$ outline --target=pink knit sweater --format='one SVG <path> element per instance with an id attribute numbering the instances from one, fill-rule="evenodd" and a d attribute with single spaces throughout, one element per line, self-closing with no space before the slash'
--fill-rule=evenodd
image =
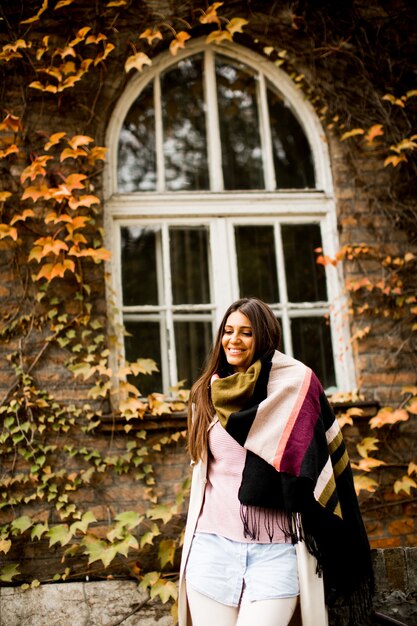
<path id="1" fill-rule="evenodd" d="M 240 503 L 238 499 L 238 490 L 240 485 L 246 457 L 246 450 L 235 441 L 225 430 L 218 421 L 209 431 L 209 457 L 207 481 L 203 505 L 196 528 L 196 532 L 200 532 L 217 534 L 233 540 L 252 544 L 253 539 L 244 536 L 243 525 L 240 515 Z M 280 516 L 273 516 L 273 532 L 272 543 L 285 543 L 285 536 L 280 527 Z M 267 543 L 271 542 L 265 527 L 266 516 L 264 511 L 260 511 L 260 534 L 258 543 Z"/>

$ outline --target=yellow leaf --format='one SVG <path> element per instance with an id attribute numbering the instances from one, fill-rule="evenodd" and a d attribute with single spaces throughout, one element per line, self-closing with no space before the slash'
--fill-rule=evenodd
<path id="1" fill-rule="evenodd" d="M 208 35 L 206 39 L 206 43 L 212 43 L 219 44 L 224 40 L 232 41 L 232 37 L 231 33 L 225 30 L 217 30 L 213 31 Z"/>
<path id="2" fill-rule="evenodd" d="M 184 31 L 179 31 L 173 40 L 170 44 L 169 49 L 171 54 L 175 56 L 180 48 L 184 48 L 185 46 L 185 42 L 191 38 L 189 34 Z"/>
<path id="3" fill-rule="evenodd" d="M 4 552 L 6 555 L 10 549 L 12 544 L 11 540 L 5 539 L 0 539 L 0 552 Z"/>
<path id="4" fill-rule="evenodd" d="M 407 471 L 408 475 L 414 474 L 412 473 L 417 474 L 417 464 L 413 463 L 415 462 L 410 462 Z"/>
<path id="5" fill-rule="evenodd" d="M 16 228 L 10 226 L 5 224 L 0 224 L 0 239 L 3 239 L 9 237 L 16 241 L 18 237 L 18 234 Z"/>
<path id="6" fill-rule="evenodd" d="M 204 24 L 215 23 L 219 24 L 220 22 L 219 18 L 217 14 L 217 9 L 224 4 L 221 2 L 216 2 L 208 7 L 207 11 L 202 11 L 202 14 L 199 19 L 200 23 Z"/>
<path id="7" fill-rule="evenodd" d="M 338 422 L 339 426 L 341 429 L 346 425 L 353 425 L 353 421 L 352 418 L 345 413 L 337 417 Z"/>
<path id="8" fill-rule="evenodd" d="M 2 191 L 4 192 L 0 192 L 0 202 L 5 202 L 8 198 L 12 196 L 12 193 L 7 191 Z"/>
<path id="9" fill-rule="evenodd" d="M 367 437 L 362 439 L 362 441 L 356 445 L 356 447 L 360 455 L 364 458 L 368 457 L 368 452 L 373 451 L 378 449 L 377 443 L 379 443 L 379 439 L 372 437 Z"/>
<path id="10" fill-rule="evenodd" d="M 148 65 L 148 66 L 152 65 L 152 61 L 144 52 L 140 52 L 128 57 L 128 58 L 125 64 L 125 71 L 128 72 L 132 69 L 135 69 L 139 71 L 142 71 L 144 65 Z"/>
<path id="11" fill-rule="evenodd" d="M 236 32 L 241 33 L 244 26 L 248 24 L 248 23 L 247 19 L 235 17 L 226 25 L 226 29 L 231 33 L 232 37 Z"/>
<path id="12" fill-rule="evenodd" d="M 125 0 L 113 0 L 109 2 L 108 2 L 106 6 L 109 7 L 114 7 L 123 6 L 127 4 L 127 1 Z"/>
<path id="13" fill-rule="evenodd" d="M 274 50 L 274 47 L 272 46 L 267 46 L 263 48 L 263 52 L 268 56 L 270 56 Z"/>
<path id="14" fill-rule="evenodd" d="M 352 463 L 352 467 L 353 469 L 367 472 L 371 471 L 375 468 L 385 464 L 385 462 L 371 457 L 363 457 L 359 463 Z"/>
<path id="15" fill-rule="evenodd" d="M 146 30 L 142 32 L 139 36 L 139 38 L 145 38 L 150 46 L 151 45 L 155 39 L 160 40 L 164 39 L 159 29 L 158 30 L 149 28 L 146 29 Z"/>
<path id="16" fill-rule="evenodd" d="M 395 410 L 391 407 L 382 407 L 374 417 L 369 420 L 369 424 L 371 428 L 380 428 L 386 425 L 391 425 L 396 423 L 400 421 L 406 421 L 409 419 L 409 415 L 405 409 L 395 409 Z"/>
<path id="17" fill-rule="evenodd" d="M 361 490 L 367 491 L 371 493 L 375 492 L 379 485 L 375 480 L 367 476 L 364 475 L 354 476 L 354 483 L 355 489 L 357 496 Z"/>
<path id="18" fill-rule="evenodd" d="M 388 101 L 392 104 L 403 108 L 405 105 L 404 106 L 404 102 L 401 98 L 397 98 L 391 94 L 387 94 L 382 97 L 382 100 L 384 100 Z"/>
<path id="19" fill-rule="evenodd" d="M 100 33 L 97 35 L 91 35 L 85 40 L 86 45 L 95 44 L 100 43 L 98 42 L 103 41 L 107 40 L 107 36 L 101 33 Z"/>
<path id="20" fill-rule="evenodd" d="M 408 98 L 417 96 L 417 90 L 411 90 L 406 92 L 406 97 Z"/>
<path id="21" fill-rule="evenodd" d="M 411 488 L 417 488 L 417 484 L 416 483 L 410 476 L 404 475 L 402 478 L 395 481 L 394 486 L 394 491 L 397 495 L 400 491 L 403 491 L 410 495 Z"/>
<path id="22" fill-rule="evenodd" d="M 361 128 L 356 128 L 346 132 L 342 135 L 340 140 L 343 141 L 353 136 L 361 135 L 365 134 L 365 131 Z"/>
<path id="23" fill-rule="evenodd" d="M 405 407 L 408 412 L 413 414 L 417 414 L 417 396 L 414 396 L 408 401 Z"/>

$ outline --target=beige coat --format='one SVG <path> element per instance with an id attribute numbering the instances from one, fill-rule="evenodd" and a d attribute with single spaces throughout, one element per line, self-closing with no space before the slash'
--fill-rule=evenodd
<path id="1" fill-rule="evenodd" d="M 296 544 L 300 588 L 300 599 L 299 606 L 289 626 L 328 626 L 327 613 L 324 601 L 323 579 L 316 575 L 316 561 L 307 551 L 303 542 Z M 188 608 L 184 573 L 194 533 L 203 502 L 205 489 L 207 481 L 207 455 L 203 460 L 194 465 L 193 470 L 188 514 L 185 533 L 180 571 L 178 609 L 179 626 L 192 626 Z"/>

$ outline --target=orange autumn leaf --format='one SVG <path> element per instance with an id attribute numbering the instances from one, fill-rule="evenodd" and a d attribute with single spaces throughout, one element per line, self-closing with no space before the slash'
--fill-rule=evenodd
<path id="1" fill-rule="evenodd" d="M 18 237 L 17 229 L 13 227 L 5 224 L 0 224 L 0 239 L 3 239 L 9 237 L 16 241 Z"/>
<path id="2" fill-rule="evenodd" d="M 391 155 L 386 158 L 384 162 L 384 166 L 393 165 L 391 166 L 395 167 L 401 162 L 407 162 L 407 157 L 403 154 L 399 154 L 401 155 Z"/>
<path id="3" fill-rule="evenodd" d="M 60 161 L 62 162 L 65 160 L 69 158 L 77 159 L 78 156 L 86 156 L 87 152 L 83 149 L 77 149 L 75 150 L 71 148 L 66 148 L 61 152 L 60 157 Z"/>
<path id="4" fill-rule="evenodd" d="M 102 61 L 107 58 L 107 57 L 110 53 L 115 47 L 115 45 L 111 43 L 107 43 L 103 51 L 97 55 L 97 56 L 94 60 L 94 66 L 96 66 Z"/>
<path id="5" fill-rule="evenodd" d="M 43 183 L 40 185 L 27 186 L 21 196 L 22 200 L 31 199 L 35 202 L 41 198 L 50 199 L 50 188 L 45 184 Z"/>
<path id="6" fill-rule="evenodd" d="M 0 202 L 5 202 L 8 198 L 12 196 L 12 193 L 8 191 L 2 191 L 4 192 L 0 192 Z"/>
<path id="7" fill-rule="evenodd" d="M 46 152 L 47 151 L 52 147 L 57 144 L 66 136 L 66 132 L 58 132 L 49 136 L 49 141 L 45 144 L 44 148 Z"/>
<path id="8" fill-rule="evenodd" d="M 48 213 L 45 218 L 45 222 L 46 224 L 51 223 L 57 224 L 58 223 L 64 222 L 68 223 L 72 223 L 72 217 L 65 213 L 59 215 L 55 212 L 53 211 L 49 213 Z"/>
<path id="9" fill-rule="evenodd" d="M 72 246 L 70 250 L 69 249 L 69 254 L 78 257 L 91 257 L 96 262 L 105 261 L 109 260 L 111 255 L 109 251 L 104 248 L 99 248 L 95 249 L 91 248 L 87 248 L 80 250 L 76 246 Z"/>
<path id="10" fill-rule="evenodd" d="M 88 153 L 87 161 L 90 163 L 94 163 L 97 160 L 105 160 L 107 149 L 106 147 L 98 146 L 94 146 Z"/>
<path id="11" fill-rule="evenodd" d="M 232 36 L 237 32 L 239 33 L 243 32 L 242 28 L 249 23 L 246 19 L 237 17 L 235 18 L 234 18 L 227 24 L 226 29 L 230 32 Z"/>
<path id="12" fill-rule="evenodd" d="M 413 396 L 407 403 L 406 406 L 407 411 L 413 414 L 417 414 L 417 396 Z"/>
<path id="13" fill-rule="evenodd" d="M 191 38 L 191 37 L 188 33 L 184 31 L 179 31 L 173 40 L 170 44 L 169 48 L 171 55 L 175 56 L 180 48 L 185 48 L 185 42 Z"/>
<path id="14" fill-rule="evenodd" d="M 376 124 L 369 128 L 365 136 L 365 140 L 366 140 L 368 144 L 372 144 L 375 138 L 379 136 L 383 136 L 384 135 L 383 126 L 380 124 Z"/>
<path id="15" fill-rule="evenodd" d="M 346 132 L 341 136 L 340 140 L 343 141 L 344 141 L 349 138 L 354 136 L 361 135 L 365 134 L 365 131 L 361 128 L 356 128 Z"/>
<path id="16" fill-rule="evenodd" d="M 105 41 L 107 40 L 107 36 L 102 33 L 97 34 L 99 35 L 89 35 L 85 41 L 86 45 L 95 44 L 99 43 L 101 41 Z"/>
<path id="17" fill-rule="evenodd" d="M 54 6 L 54 10 L 56 10 L 65 6 L 67 6 L 73 3 L 75 1 L 73 0 L 59 0 L 55 7 Z"/>
<path id="18" fill-rule="evenodd" d="M 27 19 L 20 22 L 20 24 L 29 24 L 34 22 L 40 19 L 40 17 L 45 11 L 48 7 L 48 0 L 44 0 L 41 7 L 37 13 L 32 17 Z"/>
<path id="19" fill-rule="evenodd" d="M 20 132 L 18 131 L 22 130 L 22 126 L 20 118 L 16 116 L 9 114 L 7 114 L 3 121 L 0 124 L 0 131 L 5 130 L 9 130 L 15 133 Z"/>
<path id="20" fill-rule="evenodd" d="M 220 22 L 219 18 L 217 14 L 217 9 L 224 4 L 221 2 L 216 2 L 208 7 L 207 11 L 202 11 L 202 14 L 199 19 L 200 23 L 205 24 L 215 23 L 219 24 Z"/>
<path id="21" fill-rule="evenodd" d="M 45 85 L 38 81 L 32 81 L 28 86 L 35 89 L 52 93 L 57 93 L 58 89 L 57 86 L 48 84 L 49 85 Z"/>
<path id="22" fill-rule="evenodd" d="M 56 277 L 63 277 L 67 270 L 74 272 L 75 268 L 75 263 L 70 259 L 66 259 L 62 262 L 54 263 L 48 263 L 44 264 L 39 272 L 34 279 L 39 280 L 43 278 L 49 281 Z"/>
<path id="23" fill-rule="evenodd" d="M 386 425 L 391 425 L 396 423 L 400 421 L 406 421 L 410 418 L 408 412 L 404 409 L 394 409 L 388 406 L 380 409 L 374 417 L 369 420 L 369 424 L 371 428 L 380 428 Z"/>
<path id="24" fill-rule="evenodd" d="M 20 177 L 20 182 L 24 183 L 27 178 L 33 181 L 38 175 L 44 176 L 46 173 L 45 165 L 53 156 L 37 156 L 34 160 L 29 166 L 24 169 Z"/>
<path id="25" fill-rule="evenodd" d="M 14 143 L 4 150 L 0 150 L 0 158 L 4 158 L 10 155 L 10 154 L 14 154 L 19 153 L 19 148 Z"/>
<path id="26" fill-rule="evenodd" d="M 68 139 L 67 142 L 70 147 L 75 150 L 81 146 L 85 146 L 94 141 L 95 140 L 91 137 L 86 135 L 74 135 L 74 136 Z"/>
<path id="27" fill-rule="evenodd" d="M 25 209 L 22 214 L 15 215 L 10 221 L 10 225 L 12 225 L 19 221 L 26 221 L 26 219 L 30 217 L 34 217 L 35 213 L 34 213 L 33 209 Z"/>
<path id="28" fill-rule="evenodd" d="M 152 61 L 144 52 L 140 52 L 131 56 L 126 60 L 125 67 L 125 73 L 129 72 L 131 69 L 135 69 L 139 71 L 142 71 L 144 65 L 148 65 L 148 66 L 152 65 Z"/>
<path id="29" fill-rule="evenodd" d="M 81 206 L 89 208 L 95 204 L 99 204 L 100 202 L 99 197 L 92 195 L 85 195 L 78 198 L 71 198 L 68 203 L 69 207 L 73 210 L 77 209 Z"/>
<path id="30" fill-rule="evenodd" d="M 217 30 L 213 31 L 208 35 L 206 39 L 206 43 L 211 43 L 220 44 L 223 40 L 232 41 L 232 36 L 230 32 L 226 30 Z"/>
<path id="31" fill-rule="evenodd" d="M 38 238 L 34 243 L 34 248 L 41 248 L 41 256 L 44 257 L 50 254 L 59 255 L 61 251 L 68 251 L 68 245 L 63 241 L 49 236 Z M 39 253 L 32 254 L 32 250 L 29 256 L 29 261 L 33 258 L 39 259 Z"/>
<path id="32" fill-rule="evenodd" d="M 72 190 L 77 189 L 85 189 L 85 185 L 81 182 L 87 179 L 87 176 L 84 174 L 80 174 L 74 173 L 66 177 L 65 182 L 66 187 L 72 191 Z"/>
<path id="33" fill-rule="evenodd" d="M 142 32 L 139 36 L 139 38 L 143 38 L 147 40 L 148 44 L 151 45 L 155 39 L 160 40 L 164 39 L 159 29 L 155 29 L 147 28 L 146 30 Z"/>

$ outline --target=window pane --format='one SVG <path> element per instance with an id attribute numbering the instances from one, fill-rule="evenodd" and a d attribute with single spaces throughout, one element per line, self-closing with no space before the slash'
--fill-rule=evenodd
<path id="1" fill-rule="evenodd" d="M 175 322 L 174 326 L 175 334 L 178 376 L 179 380 L 185 380 L 185 388 L 190 388 L 201 374 L 204 362 L 212 344 L 212 326 L 210 322 L 201 322 L 191 321 L 189 322 Z"/>
<path id="2" fill-rule="evenodd" d="M 317 254 L 313 251 L 322 245 L 321 240 L 320 228 L 318 224 L 303 224 L 299 225 L 282 225 L 282 234 L 288 297 L 289 302 L 327 301 L 327 293 L 325 271 L 323 266 L 316 263 Z"/>
<path id="3" fill-rule="evenodd" d="M 277 189 L 298 188 L 315 188 L 315 181 L 313 160 L 309 144 L 301 126 L 289 108 L 272 87 L 267 90 L 272 142 Z"/>
<path id="4" fill-rule="evenodd" d="M 126 306 L 135 305 L 158 304 L 157 265 L 156 247 L 160 237 L 160 232 L 153 227 L 122 227 L 121 232 L 121 248 L 123 304 Z"/>
<path id="5" fill-rule="evenodd" d="M 161 91 L 163 114 L 164 146 L 166 186 L 167 190 L 200 190 L 209 188 L 209 182 L 207 160 L 204 100 L 202 79 L 203 73 L 202 56 L 198 55 L 191 58 L 180 61 L 177 67 L 161 75 Z"/>
<path id="6" fill-rule="evenodd" d="M 237 189 L 264 189 L 263 166 L 257 107 L 256 82 L 254 76 L 242 70 L 242 66 L 233 65 L 223 57 L 219 56 L 216 64 L 219 116 L 221 138 L 224 185 L 226 190 Z"/>
<path id="7" fill-rule="evenodd" d="M 173 304 L 202 304 L 210 302 L 209 272 L 208 265 L 208 233 L 205 227 L 170 228 L 170 246 Z"/>
<path id="8" fill-rule="evenodd" d="M 235 236 L 238 268 L 239 290 L 241 297 L 255 296 L 269 303 L 279 302 L 279 298 L 274 237 L 274 231 L 272 226 L 235 226 Z"/>
<path id="9" fill-rule="evenodd" d="M 137 191 L 152 191 L 156 189 L 155 127 L 153 93 L 153 83 L 149 83 L 144 89 L 131 107 L 124 121 L 119 138 L 118 155 L 118 191 L 122 193 Z"/>
<path id="10" fill-rule="evenodd" d="M 323 317 L 293 318 L 291 324 L 294 357 L 300 360 L 313 369 L 323 385 L 325 389 L 335 385 L 336 381 L 333 357 L 331 337 L 330 329 L 328 320 Z"/>
<path id="11" fill-rule="evenodd" d="M 125 321 L 124 325 L 126 330 L 131 336 L 125 336 L 125 352 L 127 361 L 133 362 L 139 358 L 149 358 L 155 361 L 160 371 L 161 369 L 160 323 L 156 322 L 133 322 Z M 136 377 L 129 377 L 129 382 L 137 386 L 142 395 L 146 396 L 150 393 L 158 391 L 162 393 L 162 378 L 161 371 L 150 375 L 139 375 Z"/>

